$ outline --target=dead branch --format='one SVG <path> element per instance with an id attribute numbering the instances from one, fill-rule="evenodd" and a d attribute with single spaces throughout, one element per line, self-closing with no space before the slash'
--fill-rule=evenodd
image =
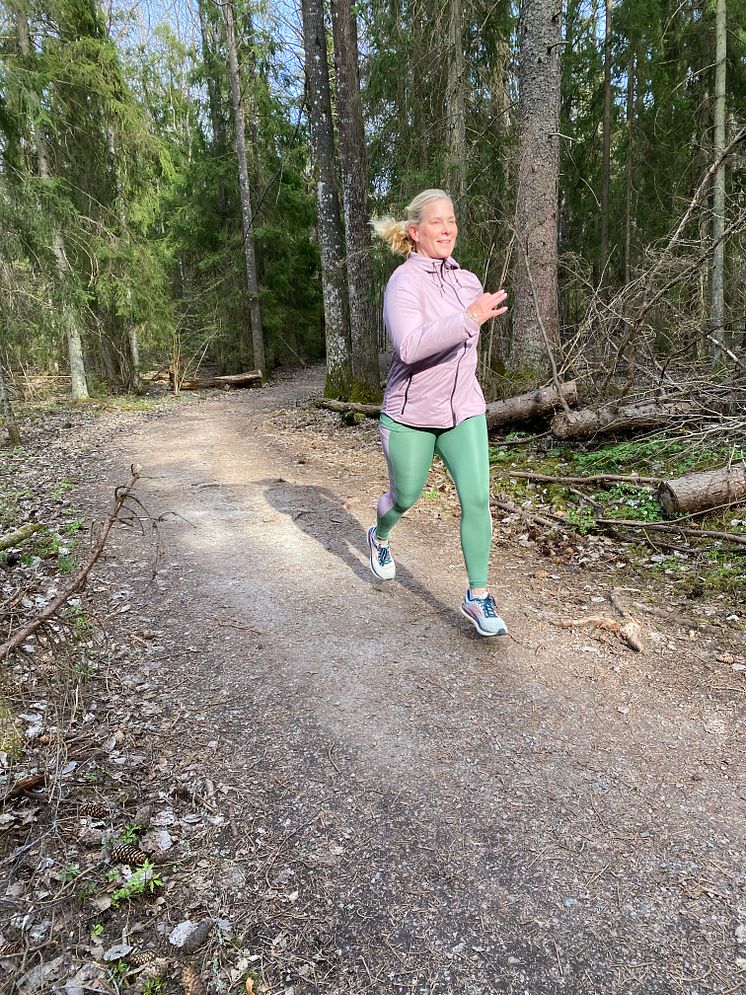
<path id="1" fill-rule="evenodd" d="M 616 635 L 630 648 L 636 652 L 644 652 L 644 646 L 639 637 L 640 627 L 638 623 L 632 622 L 623 623 L 619 621 L 601 616 L 590 616 L 582 619 L 567 620 L 556 623 L 560 628 L 576 628 L 588 626 L 593 626 Z"/>
<path id="2" fill-rule="evenodd" d="M 35 533 L 47 527 L 42 523 L 30 523 L 23 526 L 14 532 L 4 537 L 0 537 L 0 551 L 8 549 L 22 544 Z"/>
<path id="3" fill-rule="evenodd" d="M 684 527 L 675 523 L 645 522 L 637 520 L 630 520 L 610 518 L 598 518 L 594 521 L 599 525 L 620 527 L 674 533 L 701 538 L 719 539 L 733 542 L 738 545 L 746 547 L 746 534 L 732 533 L 720 531 Z"/>
<path id="4" fill-rule="evenodd" d="M 0 660 L 4 659 L 19 646 L 62 607 L 70 596 L 81 586 L 102 553 L 109 534 L 140 475 L 142 469 L 134 463 L 131 469 L 131 478 L 126 486 L 116 488 L 114 507 L 88 559 L 73 576 L 69 584 L 30 622 L 15 631 L 0 647 Z"/>
<path id="5" fill-rule="evenodd" d="M 636 476 L 638 475 L 605 475 L 601 474 L 586 476 L 555 476 L 524 471 L 514 471 L 499 471 L 506 476 L 541 482 L 576 484 L 583 484 L 615 482 L 655 486 L 661 484 L 662 478 Z"/>

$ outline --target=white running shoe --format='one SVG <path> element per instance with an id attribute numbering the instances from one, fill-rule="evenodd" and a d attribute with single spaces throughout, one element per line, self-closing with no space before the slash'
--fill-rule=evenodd
<path id="1" fill-rule="evenodd" d="M 470 589 L 460 607 L 461 614 L 470 621 L 482 636 L 507 636 L 507 626 L 503 619 L 499 616 L 494 599 L 489 592 L 480 597 L 472 596 Z"/>
<path id="2" fill-rule="evenodd" d="M 368 529 L 367 538 L 370 554 L 369 561 L 371 572 L 380 580 L 389 580 L 394 578 L 396 574 L 396 567 L 388 545 L 380 543 L 375 539 L 376 525 L 373 525 Z"/>

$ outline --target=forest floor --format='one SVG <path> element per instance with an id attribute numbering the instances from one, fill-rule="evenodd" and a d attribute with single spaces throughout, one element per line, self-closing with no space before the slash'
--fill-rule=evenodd
<path id="1" fill-rule="evenodd" d="M 696 607 L 709 624 L 691 628 L 661 575 L 626 575 L 613 547 L 590 543 L 587 557 L 546 556 L 519 525 L 496 522 L 491 585 L 511 632 L 507 639 L 481 639 L 457 611 L 465 589 L 454 494 L 437 467 L 425 493 L 394 534 L 397 580 L 381 585 L 370 576 L 364 534 L 386 479 L 374 421 L 343 428 L 337 416 L 308 406 L 322 388 L 322 370 L 286 374 L 260 390 L 166 399 L 141 411 L 61 412 L 23 424 L 27 442 L 10 463 L 21 511 L 46 488 L 50 514 L 83 559 L 87 524 L 104 521 L 132 463 L 140 464 L 138 521 L 116 527 L 86 587 L 55 631 L 77 633 L 55 649 L 51 630 L 29 642 L 2 674 L 7 713 L 1 760 L 10 785 L 44 770 L 47 782 L 7 800 L 0 818 L 5 893 L 0 920 L 0 987 L 26 995 L 90 992 L 266 992 L 289 995 L 386 993 L 727 995 L 746 990 L 746 793 L 743 740 L 746 681 L 742 625 L 732 607 L 713 600 Z M 43 605 L 53 590 L 24 562 L 0 571 L 6 605 L 26 570 L 17 606 Z M 613 589 L 640 623 L 645 650 L 635 654 L 611 628 L 561 623 L 618 618 L 610 602 Z"/>

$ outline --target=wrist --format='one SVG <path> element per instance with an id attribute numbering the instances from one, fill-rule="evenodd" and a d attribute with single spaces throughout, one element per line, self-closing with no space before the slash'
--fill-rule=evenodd
<path id="1" fill-rule="evenodd" d="M 472 319 L 475 323 L 480 324 L 479 320 L 475 312 L 472 308 L 467 308 L 465 313 L 468 317 Z"/>

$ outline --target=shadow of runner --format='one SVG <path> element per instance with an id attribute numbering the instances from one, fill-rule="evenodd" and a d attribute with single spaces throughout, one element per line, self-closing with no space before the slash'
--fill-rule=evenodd
<path id="1" fill-rule="evenodd" d="M 357 520 L 344 509 L 337 495 L 325 488 L 314 485 L 294 484 L 281 478 L 257 482 L 263 488 L 266 501 L 276 510 L 289 516 L 298 529 L 316 540 L 326 550 L 337 556 L 356 576 L 372 585 L 381 585 L 373 577 L 367 564 L 368 550 L 365 531 Z M 461 621 L 456 607 L 441 602 L 398 561 L 395 581 L 386 583 L 399 584 L 443 617 L 450 627 L 475 638 L 480 638 L 465 621 Z M 362 563 L 356 554 L 363 553 L 366 559 Z"/>

